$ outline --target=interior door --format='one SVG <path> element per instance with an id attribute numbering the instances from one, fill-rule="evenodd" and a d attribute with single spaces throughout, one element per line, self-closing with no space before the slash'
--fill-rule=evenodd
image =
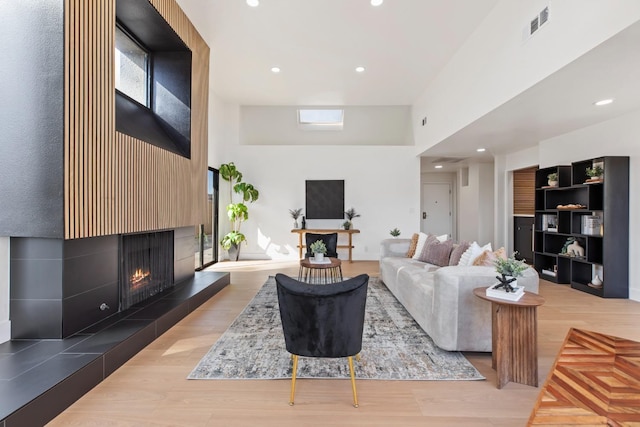
<path id="1" fill-rule="evenodd" d="M 451 237 L 452 231 L 452 199 L 451 184 L 447 183 L 423 183 L 422 200 L 423 200 L 421 226 L 421 232 L 439 235 L 446 234 Z"/>

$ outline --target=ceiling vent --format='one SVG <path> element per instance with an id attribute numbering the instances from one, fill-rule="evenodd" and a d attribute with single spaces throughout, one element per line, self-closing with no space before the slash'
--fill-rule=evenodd
<path id="1" fill-rule="evenodd" d="M 431 161 L 431 163 L 438 164 L 453 164 L 461 162 L 467 159 L 466 158 L 450 157 L 439 157 L 441 158 L 436 158 Z"/>
<path id="2" fill-rule="evenodd" d="M 529 21 L 529 23 L 526 27 L 523 36 L 525 42 L 527 40 L 542 28 L 549 20 L 549 6 L 547 6 L 543 9 Z"/>

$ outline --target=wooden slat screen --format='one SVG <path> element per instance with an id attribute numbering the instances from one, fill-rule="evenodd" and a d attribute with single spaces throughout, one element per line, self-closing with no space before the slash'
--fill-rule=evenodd
<path id="1" fill-rule="evenodd" d="M 207 123 L 209 59 L 209 48 L 174 0 L 149 0 L 155 7 L 192 51 L 191 159 L 187 159 L 115 131 L 115 86 L 114 63 L 115 35 L 115 0 L 102 0 L 97 2 L 82 0 L 65 0 L 65 238 L 69 239 L 164 229 L 206 223 Z"/>
<path id="2" fill-rule="evenodd" d="M 525 168 L 527 169 L 515 170 L 513 174 L 514 215 L 533 215 L 535 212 L 535 205 L 534 201 L 535 195 L 535 173 L 537 167 Z"/>

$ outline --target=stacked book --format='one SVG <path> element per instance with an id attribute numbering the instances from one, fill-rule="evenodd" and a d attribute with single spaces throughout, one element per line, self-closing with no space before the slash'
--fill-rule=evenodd
<path id="1" fill-rule="evenodd" d="M 495 288 L 501 284 L 498 283 L 486 289 L 486 296 L 490 297 L 495 298 L 503 299 L 513 301 L 518 301 L 524 294 L 524 286 L 514 286 L 514 292 L 506 292 L 503 286 L 497 289 Z"/>

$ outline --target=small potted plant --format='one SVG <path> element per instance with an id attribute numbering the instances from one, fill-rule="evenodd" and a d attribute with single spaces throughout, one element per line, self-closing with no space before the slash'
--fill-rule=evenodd
<path id="1" fill-rule="evenodd" d="M 558 173 L 555 172 L 553 173 L 548 174 L 547 179 L 548 177 L 548 185 L 554 187 L 558 186 Z"/>
<path id="2" fill-rule="evenodd" d="M 517 260 L 515 257 L 517 253 L 516 251 L 513 256 L 506 259 L 498 258 L 494 263 L 497 273 L 500 275 L 496 277 L 500 283 L 493 288 L 498 289 L 503 288 L 507 292 L 515 292 L 517 284 L 517 277 L 522 276 L 524 271 L 529 267 L 523 260 Z"/>
<path id="3" fill-rule="evenodd" d="M 345 221 L 342 225 L 345 230 L 349 230 L 351 226 L 351 222 L 349 221 Z"/>
<path id="4" fill-rule="evenodd" d="M 360 217 L 360 214 L 357 213 L 354 208 L 351 208 L 344 212 L 347 219 L 349 223 L 349 228 L 350 228 L 352 224 L 352 219 L 358 217 Z M 344 228 L 347 229 L 349 229 L 348 228 Z"/>
<path id="5" fill-rule="evenodd" d="M 311 252 L 314 254 L 314 258 L 316 262 L 322 262 L 324 259 L 324 255 L 327 253 L 327 249 L 325 243 L 321 240 L 317 240 L 311 244 L 310 247 Z"/>
<path id="6" fill-rule="evenodd" d="M 602 180 L 603 172 L 604 174 L 604 170 L 600 165 L 596 165 L 592 167 L 587 167 L 585 171 L 587 176 L 589 176 L 588 182 L 594 181 L 598 181 Z"/>
<path id="7" fill-rule="evenodd" d="M 400 230 L 397 228 L 393 228 L 395 229 L 390 230 L 390 235 L 396 238 L 401 234 Z"/>
<path id="8" fill-rule="evenodd" d="M 289 212 L 291 216 L 294 220 L 293 228 L 295 229 L 299 228 L 298 222 L 297 220 L 300 215 L 302 211 L 302 208 L 297 208 L 299 209 L 289 209 Z"/>

